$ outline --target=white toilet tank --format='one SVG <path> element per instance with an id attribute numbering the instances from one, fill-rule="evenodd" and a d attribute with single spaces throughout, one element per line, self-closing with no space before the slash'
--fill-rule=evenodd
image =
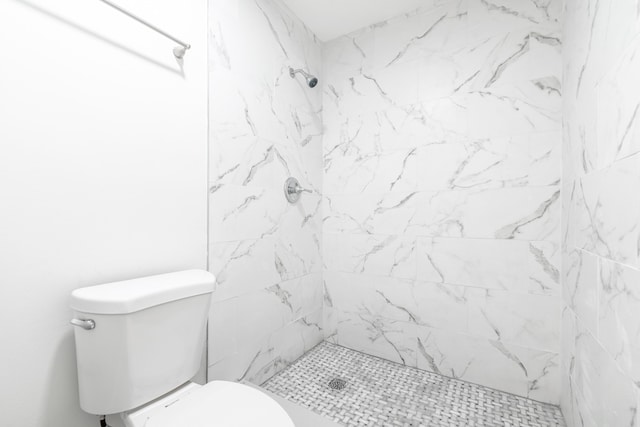
<path id="1" fill-rule="evenodd" d="M 167 393 L 191 379 L 198 371 L 203 353 L 208 311 L 215 280 L 213 274 L 200 270 L 189 270 L 73 290 L 70 307 L 75 311 L 75 334 L 80 401 L 83 410 L 95 415 L 113 414 L 131 410 Z"/>

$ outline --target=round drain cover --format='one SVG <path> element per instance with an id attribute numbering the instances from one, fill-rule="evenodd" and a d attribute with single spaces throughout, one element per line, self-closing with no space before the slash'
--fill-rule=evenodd
<path id="1" fill-rule="evenodd" d="M 340 390 L 344 389 L 347 385 L 347 383 L 345 380 L 338 378 L 333 378 L 329 383 L 329 387 L 334 390 Z"/>

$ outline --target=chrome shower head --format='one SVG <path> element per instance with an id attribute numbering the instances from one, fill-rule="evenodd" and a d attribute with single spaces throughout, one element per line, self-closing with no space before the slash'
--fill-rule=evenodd
<path id="1" fill-rule="evenodd" d="M 316 87 L 319 81 L 316 77 L 312 75 L 301 69 L 298 69 L 294 70 L 294 69 L 290 67 L 289 69 L 289 73 L 291 78 L 295 78 L 295 75 L 299 73 L 303 75 L 305 77 L 307 84 L 310 88 L 312 88 Z"/>

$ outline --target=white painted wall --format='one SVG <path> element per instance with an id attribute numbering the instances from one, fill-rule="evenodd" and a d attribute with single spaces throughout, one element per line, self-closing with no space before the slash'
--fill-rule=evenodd
<path id="1" fill-rule="evenodd" d="M 120 0 L 120 4 L 193 44 L 182 73 L 171 53 L 173 43 L 108 8 L 99 1 L 63 0 L 56 2 L 12 0 L 0 2 L 0 243 L 0 424 L 5 427 L 83 427 L 97 425 L 96 418 L 83 414 L 78 405 L 73 338 L 67 297 L 74 288 L 138 276 L 206 266 L 207 105 L 206 0 L 186 2 L 163 0 Z"/>

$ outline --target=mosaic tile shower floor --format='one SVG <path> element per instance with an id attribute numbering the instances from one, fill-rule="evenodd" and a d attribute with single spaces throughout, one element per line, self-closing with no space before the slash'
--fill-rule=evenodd
<path id="1" fill-rule="evenodd" d="M 292 365 L 261 385 L 267 390 L 346 426 L 360 426 L 489 427 L 565 427 L 559 408 L 488 388 L 401 365 L 325 342 L 316 347 Z M 333 390 L 328 384 L 335 378 L 346 380 L 347 386 L 341 390 Z"/>

